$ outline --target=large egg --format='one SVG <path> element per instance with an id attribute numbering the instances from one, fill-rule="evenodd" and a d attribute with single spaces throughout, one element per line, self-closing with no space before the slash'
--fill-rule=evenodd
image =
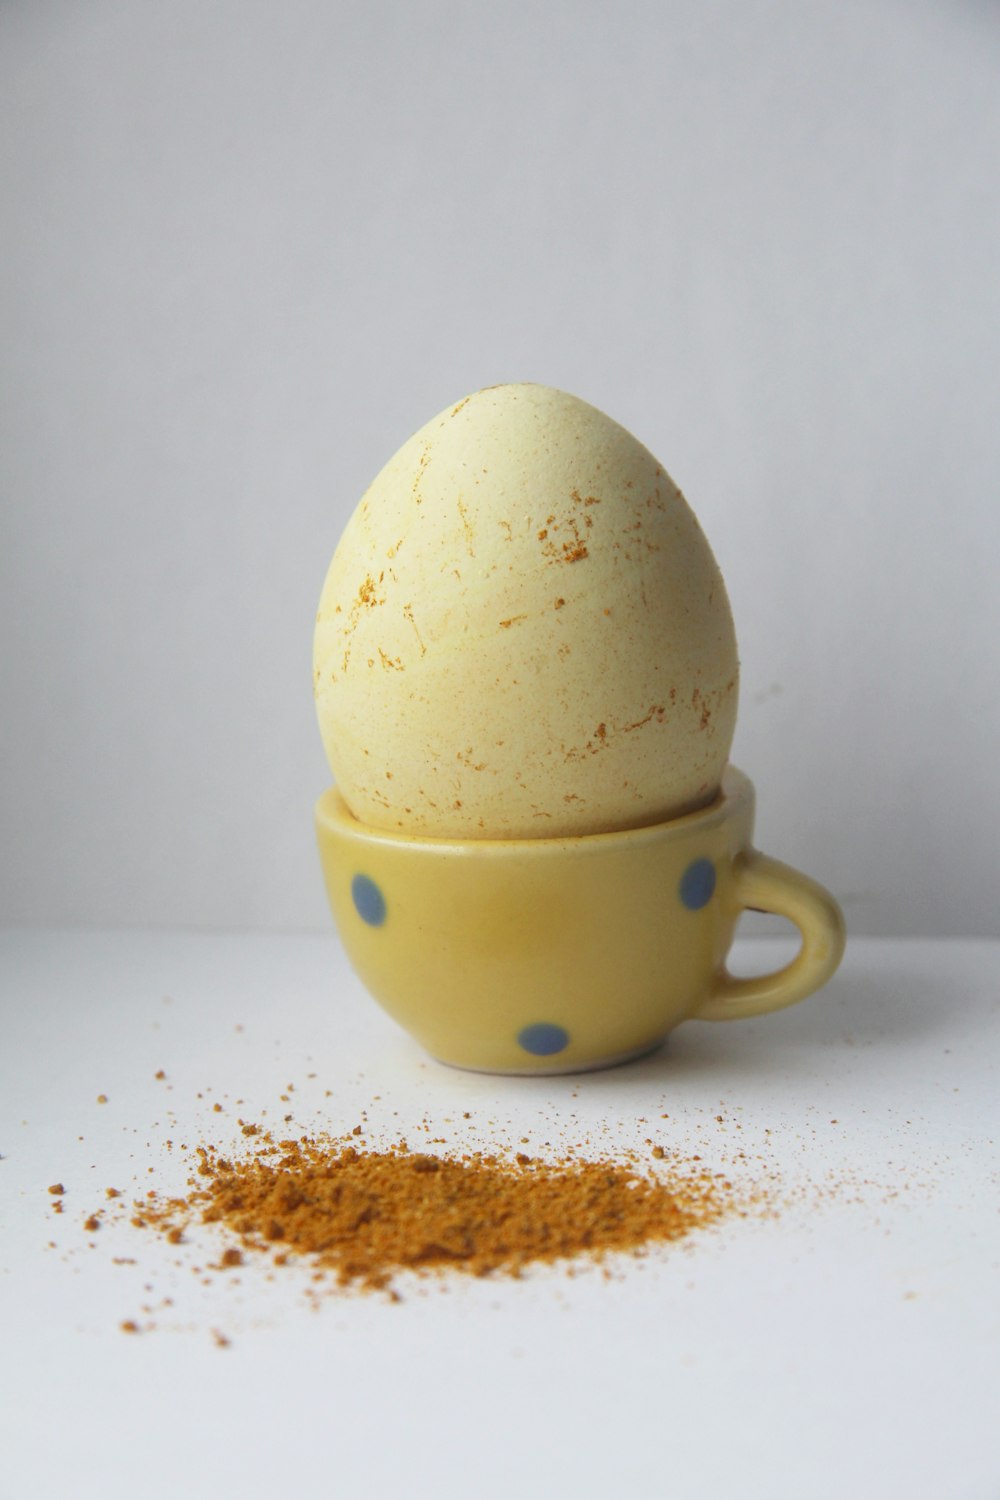
<path id="1" fill-rule="evenodd" d="M 318 611 L 314 655 L 315 694 L 323 741 L 339 789 L 355 818 L 385 830 L 446 838 L 517 839 L 584 834 L 658 823 L 713 799 L 728 757 L 736 716 L 738 663 L 731 613 L 719 568 L 691 509 L 658 461 L 626 430 L 579 398 L 538 385 L 518 384 L 485 389 L 449 407 L 417 432 L 377 476 L 353 514 L 329 567 Z"/>

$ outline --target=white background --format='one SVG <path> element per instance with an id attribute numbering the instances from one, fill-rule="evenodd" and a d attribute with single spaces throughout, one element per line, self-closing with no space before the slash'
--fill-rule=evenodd
<path id="1" fill-rule="evenodd" d="M 685 1024 L 660 1051 L 629 1067 L 560 1078 L 497 1078 L 438 1067 L 369 1001 L 332 939 L 297 934 L 0 933 L 0 978 L 16 996 L 0 1049 L 0 1445 L 3 1500 L 275 1500 L 902 1500 L 996 1500 L 1000 1487 L 996 1418 L 1000 1370 L 997 1125 L 1000 943 L 858 940 L 824 993 L 782 1015 L 732 1025 Z M 777 1213 L 731 1217 L 686 1241 L 611 1260 L 609 1281 L 586 1259 L 506 1277 L 397 1278 L 403 1300 L 327 1294 L 311 1309 L 312 1264 L 293 1261 L 280 1275 L 258 1254 L 235 1272 L 212 1272 L 229 1238 L 192 1220 L 178 1248 L 109 1214 L 97 1234 L 83 1228 L 113 1183 L 127 1198 L 184 1193 L 196 1143 L 213 1141 L 227 1157 L 246 1153 L 238 1117 L 296 1134 L 321 1128 L 341 1136 L 362 1120 L 366 1146 L 407 1138 L 412 1149 L 625 1157 L 656 1170 L 650 1143 L 745 1186 L 773 1181 Z M 782 939 L 742 944 L 736 961 L 771 969 L 788 951 Z M 65 1188 L 60 1216 L 45 1186 L 58 1180 Z"/>
<path id="2" fill-rule="evenodd" d="M 744 667 L 735 757 L 759 785 L 759 843 L 831 885 L 855 933 L 996 934 L 997 555 L 1000 9 L 981 0 L 658 0 L 654 3 L 260 0 L 7 4 L 0 9 L 2 402 L 0 601 L 0 918 L 13 922 L 330 930 L 313 845 L 311 805 L 328 780 L 311 708 L 310 637 L 320 583 L 344 522 L 374 473 L 409 434 L 442 407 L 483 384 L 527 378 L 567 388 L 610 412 L 661 457 L 696 509 L 729 583 Z"/>
<path id="3" fill-rule="evenodd" d="M 328 780 L 310 700 L 315 600 L 340 530 L 370 479 L 408 435 L 446 404 L 487 383 L 531 379 L 567 388 L 610 412 L 660 456 L 696 509 L 728 581 L 741 649 L 744 688 L 734 756 L 759 786 L 759 844 L 827 882 L 844 904 L 853 936 L 995 935 L 1000 549 L 1000 7 L 991 0 L 358 0 L 0 0 L 0 923 L 114 929 L 0 933 L 0 1448 L 5 1496 L 333 1495 L 786 1497 L 993 1500 L 997 1493 L 997 943 L 856 940 L 824 993 L 787 1013 L 733 1027 L 688 1025 L 636 1066 L 566 1079 L 497 1079 L 439 1069 L 365 997 L 333 936 L 314 849 L 311 805 Z M 104 1189 L 181 1191 L 198 1141 L 241 1144 L 237 1113 L 274 1120 L 289 1108 L 302 1130 L 346 1131 L 367 1110 L 373 1137 L 442 1138 L 449 1150 L 574 1142 L 613 1156 L 651 1140 L 724 1171 L 773 1174 L 793 1201 L 773 1220 L 753 1217 L 601 1276 L 542 1268 L 520 1282 L 455 1280 L 393 1304 L 359 1297 L 308 1309 L 309 1266 L 271 1282 L 261 1265 L 208 1286 L 126 1225 L 83 1230 Z M 783 943 L 738 944 L 735 968 L 774 966 Z M 192 1226 L 189 1259 L 215 1252 L 208 1226 Z M 237 928 L 235 933 L 121 932 L 126 927 Z M 62 1216 L 45 1188 L 66 1186 Z"/>

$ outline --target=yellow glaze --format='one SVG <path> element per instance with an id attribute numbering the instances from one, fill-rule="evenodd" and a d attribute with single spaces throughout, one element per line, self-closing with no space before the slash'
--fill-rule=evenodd
<path id="1" fill-rule="evenodd" d="M 631 830 L 557 839 L 447 841 L 387 833 L 358 822 L 334 787 L 316 806 L 319 846 L 331 906 L 348 954 L 360 977 L 383 1007 L 435 1057 L 452 1065 L 491 1072 L 540 1074 L 600 1068 L 642 1054 L 685 1018 L 737 1019 L 789 1006 L 814 991 L 836 970 L 844 947 L 844 922 L 834 898 L 809 878 L 752 848 L 754 789 L 744 774 L 729 768 L 717 798 L 709 807 L 664 823 Z M 782 914 L 798 925 L 803 941 L 795 961 L 775 974 L 747 979 L 732 978 L 724 966 L 739 915 L 747 906 Z"/>

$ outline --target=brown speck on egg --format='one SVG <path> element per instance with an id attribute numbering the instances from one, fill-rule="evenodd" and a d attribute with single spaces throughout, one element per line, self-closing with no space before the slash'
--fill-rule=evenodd
<path id="1" fill-rule="evenodd" d="M 415 621 L 412 603 L 408 603 L 403 605 L 403 614 L 415 633 L 421 657 L 427 656 L 427 649 Z"/>
<path id="2" fill-rule="evenodd" d="M 467 550 L 470 557 L 475 557 L 474 534 L 467 507 L 460 495 L 456 502 L 461 520 Z"/>

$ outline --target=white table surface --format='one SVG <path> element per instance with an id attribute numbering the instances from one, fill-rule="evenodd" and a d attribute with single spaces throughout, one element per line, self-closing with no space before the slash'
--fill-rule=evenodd
<path id="1" fill-rule="evenodd" d="M 344 1496 L 587 1496 L 964 1497 L 1000 1496 L 1000 1231 L 997 1148 L 1000 943 L 853 941 L 840 974 L 822 993 L 791 1012 L 735 1025 L 686 1024 L 661 1053 L 625 1068 L 571 1078 L 517 1080 L 456 1073 L 431 1062 L 368 1000 L 332 937 L 14 932 L 0 938 L 0 1487 L 2 1496 Z M 521 1279 L 407 1281 L 399 1304 L 369 1294 L 309 1299 L 309 1273 L 294 1267 L 268 1278 L 263 1262 L 204 1282 L 190 1269 L 219 1255 L 212 1229 L 199 1229 L 183 1253 L 125 1224 L 88 1235 L 82 1223 L 112 1184 L 130 1192 L 183 1190 L 191 1147 L 240 1141 L 238 1116 L 301 1131 L 349 1131 L 364 1114 L 370 1140 L 441 1138 L 467 1148 L 528 1141 L 540 1153 L 576 1143 L 604 1155 L 653 1140 L 737 1175 L 776 1174 L 789 1203 L 776 1216 L 729 1220 L 687 1242 L 614 1263 L 614 1275 L 546 1266 Z M 737 968 L 767 967 L 786 951 L 774 940 L 739 945 Z M 48 1184 L 65 1184 L 65 1213 L 55 1216 Z M 139 1337 L 119 1331 L 127 1317 L 144 1327 Z"/>

